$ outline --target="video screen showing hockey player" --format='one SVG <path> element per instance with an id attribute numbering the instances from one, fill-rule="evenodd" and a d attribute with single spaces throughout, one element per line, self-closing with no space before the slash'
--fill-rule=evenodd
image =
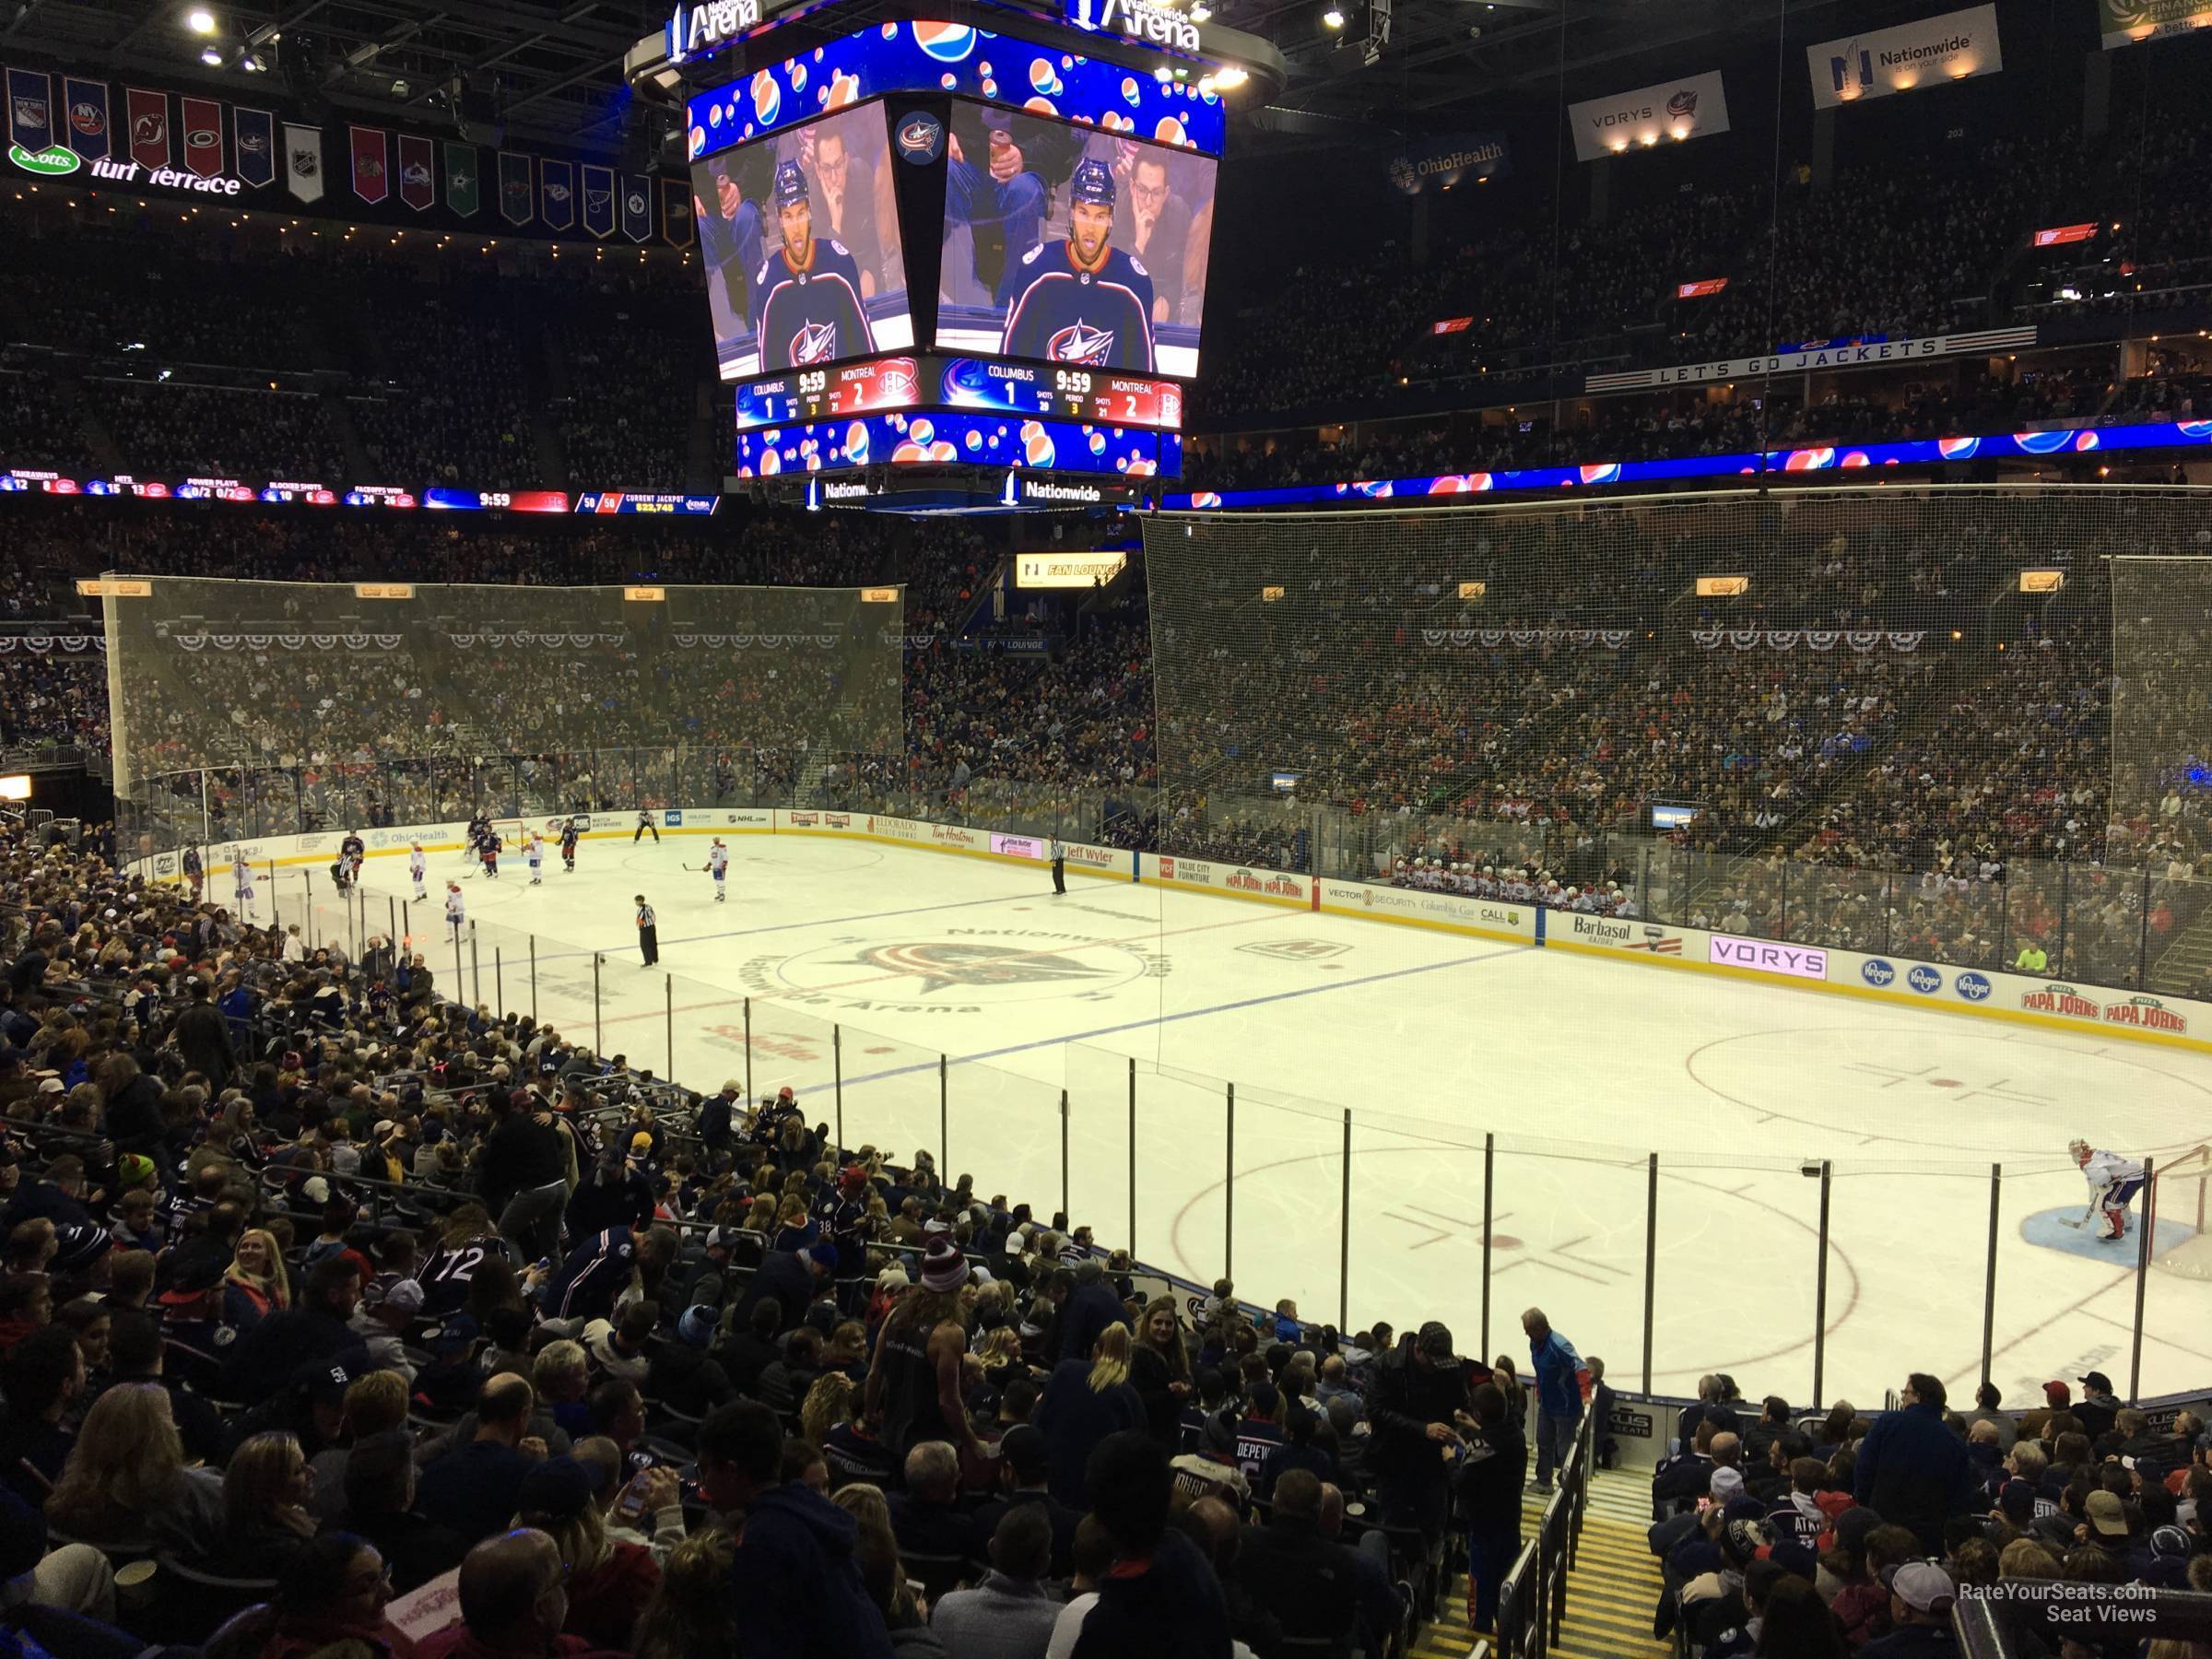
<path id="1" fill-rule="evenodd" d="M 1107 369 L 1188 376 L 1196 374 L 1218 163 L 1187 151 L 1030 114 L 955 101 L 951 113 L 937 345 L 941 347 Z"/>
<path id="2" fill-rule="evenodd" d="M 871 101 L 693 163 L 692 186 L 721 379 L 728 380 L 906 348 L 913 342 L 883 107 Z"/>

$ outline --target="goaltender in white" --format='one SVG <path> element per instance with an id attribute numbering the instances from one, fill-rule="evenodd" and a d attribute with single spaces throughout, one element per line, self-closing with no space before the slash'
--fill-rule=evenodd
<path id="1" fill-rule="evenodd" d="M 2118 1240 L 2125 1235 L 2127 1208 L 2145 1184 L 2145 1165 L 2108 1151 L 2093 1149 L 2086 1140 L 2075 1139 L 2068 1146 L 2090 1189 L 2089 1205 L 2081 1219 L 2066 1224 L 2076 1228 L 2086 1226 L 2091 1216 L 2101 1208 L 2105 1224 L 2097 1236 L 2102 1240 Z"/>

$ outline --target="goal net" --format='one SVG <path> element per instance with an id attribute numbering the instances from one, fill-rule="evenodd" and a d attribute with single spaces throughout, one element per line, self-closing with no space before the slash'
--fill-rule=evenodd
<path id="1" fill-rule="evenodd" d="M 2171 1159 L 2154 1171 L 2145 1224 L 2152 1229 L 2153 1265 L 2186 1278 L 2212 1282 L 2212 1234 L 2206 1230 L 2212 1216 L 2212 1147 L 2201 1146 Z M 2171 1232 L 2176 1241 L 2161 1245 L 2161 1237 Z"/>

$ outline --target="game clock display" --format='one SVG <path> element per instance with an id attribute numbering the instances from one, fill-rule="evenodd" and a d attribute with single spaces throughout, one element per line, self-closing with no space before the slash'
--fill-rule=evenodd
<path id="1" fill-rule="evenodd" d="M 1007 362 L 988 359 L 908 354 L 798 371 L 740 384 L 735 393 L 735 421 L 740 430 L 846 416 L 930 407 L 977 410 L 1124 427 L 1180 430 L 1184 388 L 1173 382 L 1084 368 Z"/>

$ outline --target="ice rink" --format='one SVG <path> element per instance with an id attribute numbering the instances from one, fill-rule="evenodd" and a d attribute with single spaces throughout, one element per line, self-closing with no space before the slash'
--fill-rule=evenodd
<path id="1" fill-rule="evenodd" d="M 1241 1295 L 1333 1321 L 1344 1292 L 1353 1324 L 1444 1316 L 1468 1350 L 1483 1335 L 1485 1135 L 1491 1135 L 1488 1349 L 1524 1352 L 1517 1314 L 1535 1302 L 1624 1389 L 1642 1383 L 1651 1153 L 1657 1153 L 1652 1384 L 1688 1393 L 1700 1371 L 1728 1370 L 1748 1394 L 1812 1397 L 1820 1185 L 1800 1165 L 1831 1160 L 1823 1397 L 1874 1401 L 1916 1369 L 1970 1387 L 1980 1371 L 1994 1163 L 2002 1165 L 1992 1371 L 2009 1403 L 2031 1403 L 2044 1380 L 2102 1368 L 2125 1388 L 2136 1293 L 2136 1241 L 2101 1246 L 2055 1225 L 2087 1202 L 2067 1139 L 2165 1159 L 2207 1138 L 2212 1061 L 2178 1050 L 1877 1004 L 1073 874 L 1057 898 L 1044 868 L 809 835 L 735 835 L 727 903 L 713 903 L 702 837 L 587 841 L 571 876 L 549 847 L 543 887 L 512 856 L 497 884 L 463 880 L 472 931 L 458 951 L 466 994 L 547 1018 L 582 1041 L 703 1089 L 748 1075 L 755 1096 L 790 1083 L 813 1117 L 894 1154 L 943 1147 L 946 1169 L 1049 1213 L 1065 1188 L 1072 1218 L 1154 1264 L 1206 1282 L 1230 1265 Z M 2200 1385 L 2212 1370 L 2212 1287 L 2155 1268 L 2147 1277 L 2141 1393 Z M 436 912 L 442 881 L 466 866 L 453 852 L 432 857 L 432 902 L 403 915 L 447 990 L 457 957 Z M 378 856 L 365 873 L 368 927 L 381 932 L 409 893 L 403 859 Z M 662 961 L 641 967 L 630 896 L 642 891 L 658 912 Z M 1353 1112 L 1347 1211 L 1343 1112 Z"/>

